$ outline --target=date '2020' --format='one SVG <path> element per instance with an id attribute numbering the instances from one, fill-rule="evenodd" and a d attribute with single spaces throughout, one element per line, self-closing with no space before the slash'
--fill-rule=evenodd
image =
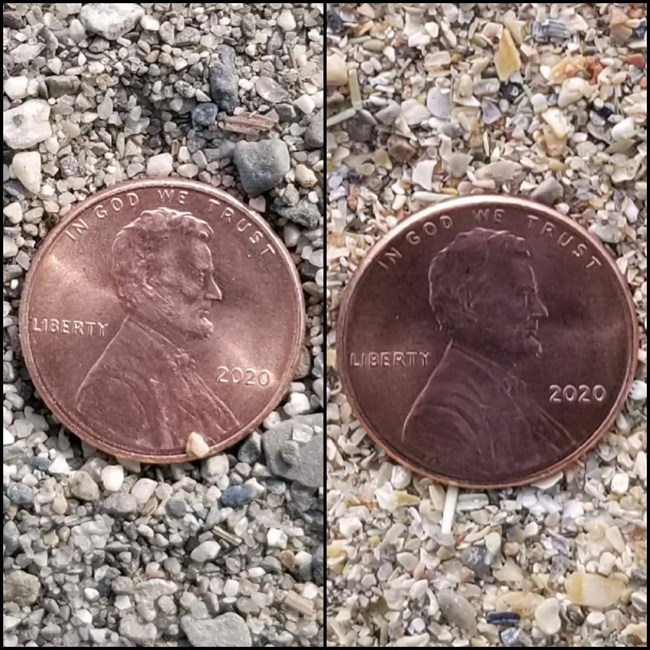
<path id="1" fill-rule="evenodd" d="M 604 386 L 600 385 L 589 386 L 583 384 L 576 386 L 569 384 L 563 387 L 559 385 L 554 384 L 549 386 L 550 395 L 549 402 L 554 403 L 598 403 L 603 402 L 607 394 Z"/>
<path id="2" fill-rule="evenodd" d="M 246 386 L 258 386 L 265 387 L 269 385 L 271 381 L 271 374 L 269 370 L 265 369 L 243 368 L 239 367 L 219 366 L 217 369 L 217 375 L 216 382 L 224 384 L 240 384 Z"/>

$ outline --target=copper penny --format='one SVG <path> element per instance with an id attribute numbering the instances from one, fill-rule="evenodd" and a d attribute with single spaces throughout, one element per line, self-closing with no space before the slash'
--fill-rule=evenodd
<path id="1" fill-rule="evenodd" d="M 361 423 L 385 452 L 416 472 L 445 483 L 468 487 L 493 488 L 526 484 L 554 474 L 593 446 L 613 422 L 627 395 L 634 373 L 638 342 L 637 326 L 631 295 L 610 254 L 599 242 L 568 218 L 547 207 L 527 200 L 502 196 L 472 196 L 432 207 L 404 221 L 370 251 L 345 291 L 337 328 L 337 363 L 345 393 Z"/>
<path id="2" fill-rule="evenodd" d="M 298 361 L 304 326 L 304 312 L 301 285 L 291 256 L 266 221 L 227 194 L 202 183 L 177 179 L 151 179 L 120 184 L 90 196 L 55 227 L 33 260 L 23 292 L 20 314 L 20 340 L 28 370 L 41 397 L 65 426 L 95 447 L 117 456 L 157 463 L 181 462 L 220 451 L 246 436 L 278 404 L 289 384 Z"/>

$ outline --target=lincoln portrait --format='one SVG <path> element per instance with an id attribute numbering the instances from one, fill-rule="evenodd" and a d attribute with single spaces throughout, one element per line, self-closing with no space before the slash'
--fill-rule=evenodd
<path id="1" fill-rule="evenodd" d="M 525 240 L 503 230 L 476 228 L 458 235 L 452 243 L 433 257 L 428 270 L 428 298 L 432 316 L 432 325 L 444 333 L 447 343 L 441 358 L 409 410 L 403 426 L 402 437 L 406 446 L 419 456 L 423 455 L 450 473 L 462 473 L 470 462 L 477 480 L 488 482 L 494 474 L 510 468 L 512 451 L 519 457 L 534 459 L 534 449 L 539 446 L 561 452 L 569 438 L 569 433 L 530 396 L 527 385 L 517 374 L 522 362 L 542 356 L 543 349 L 538 326 L 550 316 L 540 294 L 531 260 L 531 252 Z"/>
<path id="2" fill-rule="evenodd" d="M 77 408 L 98 431 L 114 436 L 114 441 L 136 447 L 155 445 L 158 451 L 184 449 L 189 433 L 198 432 L 208 441 L 215 441 L 239 425 L 235 416 L 205 381 L 189 351 L 192 344 L 213 336 L 217 309 L 222 293 L 217 283 L 209 242 L 215 234 L 209 224 L 190 213 L 161 207 L 145 211 L 118 232 L 112 244 L 112 282 L 124 314 L 121 326 L 89 371 L 78 389 Z"/>

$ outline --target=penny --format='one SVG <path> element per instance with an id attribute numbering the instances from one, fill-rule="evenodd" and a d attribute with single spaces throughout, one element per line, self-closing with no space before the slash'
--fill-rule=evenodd
<path id="1" fill-rule="evenodd" d="M 634 375 L 638 341 L 635 313 L 628 287 L 607 250 L 580 226 L 550 208 L 530 201 L 506 196 L 473 196 L 438 205 L 406 219 L 369 252 L 344 293 L 337 328 L 337 365 L 344 390 L 358 419 L 387 454 L 416 472 L 443 483 L 476 488 L 496 488 L 530 483 L 558 472 L 593 446 L 612 424 L 626 397 Z"/>
<path id="2" fill-rule="evenodd" d="M 235 443 L 258 426 L 284 395 L 299 359 L 304 326 L 304 308 L 300 281 L 289 253 L 264 219 L 230 196 L 199 182 L 176 179 L 152 179 L 116 185 L 85 200 L 54 228 L 34 258 L 26 280 L 20 308 L 20 340 L 26 364 L 38 392 L 60 422 L 91 445 L 116 456 L 157 463 L 173 463 L 213 454 Z"/>

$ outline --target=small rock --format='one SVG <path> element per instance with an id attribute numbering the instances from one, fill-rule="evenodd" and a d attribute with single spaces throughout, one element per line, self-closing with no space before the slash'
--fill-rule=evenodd
<path id="1" fill-rule="evenodd" d="M 86 501 L 93 501 L 98 499 L 100 495 L 99 487 L 87 472 L 83 471 L 75 471 L 70 478 L 69 485 L 72 495 L 79 499 Z"/>
<path id="2" fill-rule="evenodd" d="M 134 3 L 89 3 L 83 5 L 79 14 L 79 20 L 89 32 L 100 35 L 107 40 L 116 40 L 121 36 L 132 30 L 144 15 L 145 11 L 142 7 Z"/>
<path id="3" fill-rule="evenodd" d="M 7 495 L 14 504 L 22 506 L 31 505 L 34 501 L 34 492 L 32 488 L 22 483 L 12 483 L 7 490 Z"/>
<path id="4" fill-rule="evenodd" d="M 140 25 L 144 31 L 148 31 L 157 32 L 160 27 L 160 23 L 158 19 L 152 16 L 144 15 L 140 21 Z"/>
<path id="5" fill-rule="evenodd" d="M 299 186 L 304 187 L 310 189 L 317 185 L 318 181 L 315 173 L 304 164 L 298 164 L 294 170 L 296 182 L 297 182 Z"/>
<path id="6" fill-rule="evenodd" d="M 521 68 L 521 60 L 514 40 L 508 29 L 504 28 L 502 32 L 498 48 L 494 56 L 494 62 L 498 77 L 502 81 L 508 80 L 515 72 Z"/>
<path id="7" fill-rule="evenodd" d="M 38 600 L 41 585 L 38 577 L 21 570 L 16 570 L 5 574 L 3 584 L 3 601 L 14 603 L 22 607 L 31 605 Z"/>
<path id="8" fill-rule="evenodd" d="M 631 388 L 629 394 L 629 398 L 636 401 L 641 401 L 647 399 L 647 382 L 640 380 L 636 380 L 632 382 Z"/>
<path id="9" fill-rule="evenodd" d="M 294 104 L 302 113 L 306 115 L 310 115 L 314 110 L 316 106 L 315 102 L 311 96 L 307 94 L 304 94 L 295 100 Z"/>
<path id="10" fill-rule="evenodd" d="M 183 616 L 180 621 L 182 630 L 186 635 L 191 645 L 195 647 L 252 647 L 252 640 L 249 627 L 245 620 L 237 614 L 229 612 L 210 619 L 196 619 L 189 615 Z"/>
<path id="11" fill-rule="evenodd" d="M 542 632 L 548 636 L 556 634 L 561 630 L 561 620 L 559 614 L 559 601 L 555 598 L 548 598 L 535 609 L 535 621 Z"/>
<path id="12" fill-rule="evenodd" d="M 69 155 L 62 158 L 59 162 L 59 169 L 62 177 L 65 178 L 76 176 L 79 170 L 79 165 L 76 156 Z"/>
<path id="13" fill-rule="evenodd" d="M 571 77 L 563 81 L 558 97 L 558 108 L 564 108 L 578 101 L 584 97 L 590 96 L 593 88 L 588 80 L 577 77 Z"/>
<path id="14" fill-rule="evenodd" d="M 476 173 L 476 177 L 481 180 L 491 179 L 500 182 L 511 181 L 514 176 L 519 173 L 521 169 L 521 165 L 517 162 L 504 160 L 488 164 L 479 168 Z"/>
<path id="15" fill-rule="evenodd" d="M 57 75 L 44 78 L 49 97 L 54 98 L 58 98 L 65 95 L 74 95 L 79 90 L 80 82 L 77 77 L 69 75 Z"/>
<path id="16" fill-rule="evenodd" d="M 239 449 L 237 455 L 238 460 L 252 465 L 254 463 L 260 458 L 262 449 L 261 437 L 259 433 L 253 432 L 242 444 Z"/>
<path id="17" fill-rule="evenodd" d="M 285 549 L 287 545 L 288 539 L 287 534 L 283 531 L 276 528 L 269 528 L 267 535 L 267 543 L 268 547 Z"/>
<path id="18" fill-rule="evenodd" d="M 547 205 L 552 205 L 563 198 L 563 186 L 552 176 L 546 179 L 535 189 L 531 195 L 532 199 Z"/>
<path id="19" fill-rule="evenodd" d="M 136 615 L 127 615 L 119 622 L 119 633 L 135 644 L 142 646 L 152 646 L 156 641 L 158 634 L 156 626 L 152 623 L 144 624 Z"/>
<path id="20" fill-rule="evenodd" d="M 235 51 L 230 47 L 226 45 L 222 45 L 217 48 L 217 54 L 220 60 L 209 70 L 209 81 L 211 97 L 217 106 L 228 113 L 232 113 L 239 104 L 238 83 L 238 76 L 235 63 Z"/>
<path id="21" fill-rule="evenodd" d="M 104 500 L 104 511 L 113 516 L 124 517 L 136 512 L 138 504 L 134 496 L 130 494 L 120 493 L 112 494 Z"/>
<path id="22" fill-rule="evenodd" d="M 18 30 L 23 28 L 25 25 L 24 21 L 22 17 L 17 11 L 7 10 L 3 12 L 3 26 Z"/>
<path id="23" fill-rule="evenodd" d="M 625 591 L 625 585 L 616 579 L 603 577 L 598 575 L 575 572 L 566 579 L 565 586 L 566 592 L 571 602 L 577 605 L 602 609 L 608 608 L 616 603 L 621 598 Z"/>
<path id="24" fill-rule="evenodd" d="M 329 86 L 338 86 L 347 84 L 348 78 L 347 67 L 346 60 L 338 54 L 327 55 L 326 78 L 326 84 Z"/>
<path id="25" fill-rule="evenodd" d="M 610 490 L 615 494 L 623 495 L 623 494 L 627 493 L 629 486 L 629 478 L 627 474 L 623 473 L 616 473 L 612 478 L 610 486 Z"/>
<path id="26" fill-rule="evenodd" d="M 204 478 L 212 482 L 216 481 L 227 473 L 229 469 L 229 462 L 227 456 L 224 454 L 218 454 L 205 459 L 202 464 L 201 474 Z"/>
<path id="27" fill-rule="evenodd" d="M 312 203 L 306 199 L 302 199 L 295 205 L 291 206 L 274 204 L 273 209 L 279 215 L 299 224 L 311 229 L 317 227 L 321 220 L 321 214 L 316 204 Z"/>
<path id="28" fill-rule="evenodd" d="M 18 247 L 14 239 L 6 235 L 3 235 L 3 259 L 14 257 L 18 252 Z"/>
<path id="29" fill-rule="evenodd" d="M 289 401 L 283 407 L 285 412 L 291 417 L 307 413 L 312 409 L 308 397 L 303 393 L 291 393 Z"/>
<path id="30" fill-rule="evenodd" d="M 398 136 L 392 135 L 388 138 L 387 145 L 387 151 L 391 158 L 400 162 L 407 162 L 415 156 L 417 152 L 415 148 L 411 146 L 407 140 Z"/>
<path id="31" fill-rule="evenodd" d="M 219 544 L 215 541 L 209 540 L 198 545 L 192 552 L 190 556 L 193 561 L 201 563 L 215 559 L 219 555 L 221 548 Z"/>
<path id="32" fill-rule="evenodd" d="M 281 139 L 273 139 L 256 142 L 241 141 L 236 144 L 234 152 L 234 162 L 237 167 L 242 185 L 249 196 L 257 196 L 273 188 L 281 182 L 290 169 L 290 158 L 287 146 Z"/>
<path id="33" fill-rule="evenodd" d="M 186 502 L 182 499 L 169 499 L 165 505 L 166 512 L 172 517 L 177 518 L 182 518 L 186 514 L 187 510 L 187 506 Z"/>
<path id="34" fill-rule="evenodd" d="M 323 109 L 319 109 L 312 117 L 303 137 L 306 147 L 313 149 L 319 149 L 323 147 L 324 141 L 324 113 Z"/>
<path id="35" fill-rule="evenodd" d="M 418 125 L 430 118 L 430 111 L 422 104 L 418 100 L 411 98 L 401 103 L 401 112 L 403 117 L 409 126 Z"/>
<path id="36" fill-rule="evenodd" d="M 493 558 L 495 557 L 500 553 L 502 540 L 501 535 L 494 531 L 487 534 L 484 541 L 485 542 L 485 546 Z"/>
<path id="37" fill-rule="evenodd" d="M 38 194 L 40 190 L 42 181 L 41 164 L 41 155 L 36 151 L 16 153 L 12 161 L 12 167 L 18 179 L 23 185 L 28 190 L 33 194 Z"/>
<path id="38" fill-rule="evenodd" d="M 192 111 L 192 119 L 195 124 L 202 126 L 210 126 L 215 123 L 218 112 L 218 107 L 215 103 L 205 102 L 196 105 Z"/>
<path id="39" fill-rule="evenodd" d="M 449 622 L 472 634 L 476 633 L 476 619 L 477 615 L 474 608 L 465 597 L 461 595 L 448 590 L 438 592 L 437 598 L 442 612 Z"/>
<path id="40" fill-rule="evenodd" d="M 532 647 L 533 645 L 532 641 L 521 628 L 515 627 L 505 628 L 500 634 L 500 637 L 504 647 Z"/>
<path id="41" fill-rule="evenodd" d="M 142 505 L 146 503 L 152 496 L 158 484 L 154 480 L 147 478 L 141 478 L 133 486 L 130 493 L 135 499 L 137 504 Z"/>
<path id="42" fill-rule="evenodd" d="M 631 139 L 636 134 L 636 125 L 632 117 L 629 117 L 614 125 L 611 130 L 611 136 L 614 141 L 619 141 Z"/>
<path id="43" fill-rule="evenodd" d="M 266 101 L 273 104 L 285 101 L 288 97 L 287 91 L 279 84 L 270 77 L 262 76 L 255 81 L 255 90 L 260 97 Z"/>
<path id="44" fill-rule="evenodd" d="M 294 17 L 290 10 L 286 9 L 280 13 L 277 19 L 277 24 L 283 31 L 288 32 L 292 31 L 296 29 L 296 22 Z"/>
<path id="45" fill-rule="evenodd" d="M 324 581 L 324 548 L 321 544 L 316 550 L 312 556 L 312 575 L 317 585 L 322 585 Z"/>
<path id="46" fill-rule="evenodd" d="M 586 618 L 586 622 L 588 626 L 595 627 L 600 627 L 605 620 L 605 616 L 602 612 L 594 611 L 595 612 L 590 612 Z"/>
<path id="47" fill-rule="evenodd" d="M 250 502 L 254 497 L 254 492 L 251 486 L 246 484 L 239 486 L 229 486 L 224 492 L 221 498 L 221 504 L 227 507 L 238 508 Z"/>
<path id="48" fill-rule="evenodd" d="M 484 578 L 490 575 L 491 556 L 485 547 L 471 546 L 461 550 L 460 557 L 461 562 L 475 573 L 477 577 Z"/>
<path id="49" fill-rule="evenodd" d="M 3 88 L 4 93 L 12 100 L 21 99 L 25 98 L 28 94 L 28 90 L 29 80 L 27 76 L 18 76 L 14 77 L 9 77 L 4 81 Z"/>
<path id="50" fill-rule="evenodd" d="M 14 108 L 4 111 L 3 116 L 3 139 L 11 149 L 29 149 L 51 136 L 53 132 L 49 121 L 50 113 L 50 107 L 47 101 L 40 99 L 31 99 Z"/>
<path id="51" fill-rule="evenodd" d="M 556 138 L 563 139 L 568 136 L 570 129 L 570 125 L 563 112 L 558 108 L 553 107 L 547 110 L 541 115 L 542 119 L 549 125 Z"/>
<path id="52" fill-rule="evenodd" d="M 101 478 L 104 488 L 110 492 L 117 492 L 123 484 L 124 478 L 124 468 L 120 465 L 108 465 L 102 469 Z"/>
<path id="53" fill-rule="evenodd" d="M 147 175 L 157 177 L 165 177 L 170 175 L 173 170 L 173 156 L 169 153 L 163 153 L 150 157 L 147 163 Z"/>
<path id="54" fill-rule="evenodd" d="M 437 87 L 433 87 L 428 90 L 426 101 L 426 107 L 429 112 L 432 115 L 441 119 L 445 119 L 448 118 L 451 107 L 451 93 L 450 89 L 442 89 Z"/>

